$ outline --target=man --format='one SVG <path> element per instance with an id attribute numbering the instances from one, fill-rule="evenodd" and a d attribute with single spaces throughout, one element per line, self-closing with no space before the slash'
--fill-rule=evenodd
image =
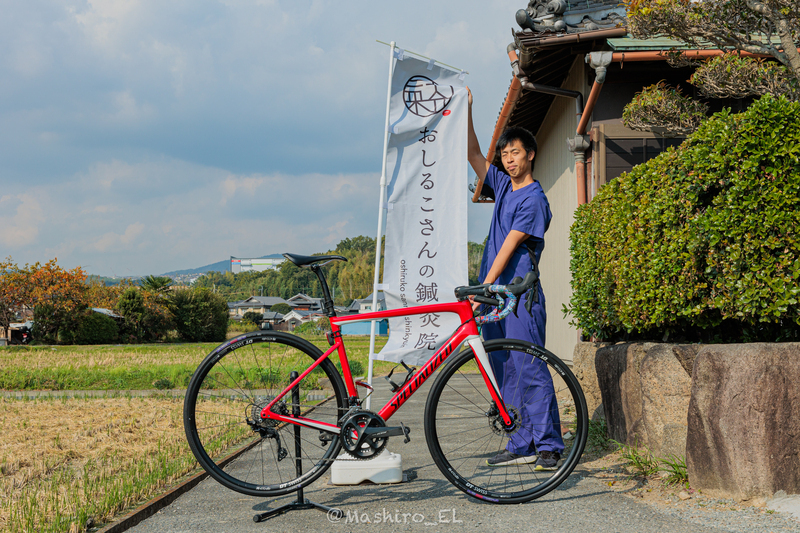
<path id="1" fill-rule="evenodd" d="M 482 283 L 509 284 L 515 276 L 524 276 L 529 270 L 538 270 L 538 264 L 544 245 L 544 235 L 552 217 L 547 199 L 539 183 L 532 178 L 533 164 L 537 148 L 535 137 L 523 128 L 510 128 L 504 132 L 497 145 L 505 172 L 492 165 L 482 153 L 474 130 L 472 118 L 472 95 L 470 90 L 468 101 L 468 161 L 476 173 L 495 193 L 495 205 L 480 272 Z M 520 429 L 511 435 L 505 451 L 487 460 L 488 466 L 503 466 L 535 462 L 535 470 L 555 470 L 564 448 L 552 379 L 546 365 L 539 359 L 517 352 L 501 352 L 492 362 L 505 404 L 518 409 L 522 420 Z M 544 294 L 538 282 L 532 291 L 520 298 L 516 312 L 503 321 L 486 324 L 481 328 L 484 339 L 506 338 L 526 340 L 544 347 L 546 318 Z"/>

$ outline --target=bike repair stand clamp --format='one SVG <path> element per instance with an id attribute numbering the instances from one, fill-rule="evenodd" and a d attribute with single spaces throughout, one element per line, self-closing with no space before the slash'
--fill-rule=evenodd
<path id="1" fill-rule="evenodd" d="M 254 522 L 258 523 L 293 510 L 297 510 L 316 509 L 327 513 L 330 518 L 341 518 L 344 514 L 341 510 L 316 503 L 304 498 L 303 489 L 301 485 L 297 490 L 297 500 L 274 509 L 253 516 Z M 302 461 L 301 440 L 300 433 L 302 428 L 298 425 L 294 425 L 295 456 L 296 466 L 296 472 L 299 479 L 302 475 Z M 300 415 L 300 407 L 299 386 L 295 386 L 292 390 L 291 396 L 292 400 L 292 413 L 295 417 Z M 292 382 L 300 375 L 295 371 L 290 372 L 290 382 Z"/>

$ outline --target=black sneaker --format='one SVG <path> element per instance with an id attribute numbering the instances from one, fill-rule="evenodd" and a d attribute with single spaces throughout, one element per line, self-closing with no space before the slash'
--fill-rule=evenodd
<path id="1" fill-rule="evenodd" d="M 560 459 L 560 455 L 558 452 L 546 451 L 543 450 L 539 452 L 537 460 L 534 469 L 538 471 L 552 471 L 557 469 L 557 466 Z"/>
<path id="2" fill-rule="evenodd" d="M 529 456 L 523 455 L 515 454 L 506 450 L 502 451 L 502 452 L 487 460 L 487 465 L 495 467 L 531 463 L 536 461 L 537 457 L 536 455 Z"/>

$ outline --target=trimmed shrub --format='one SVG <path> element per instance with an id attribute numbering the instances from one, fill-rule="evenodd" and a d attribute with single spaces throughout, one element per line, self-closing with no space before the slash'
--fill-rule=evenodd
<path id="1" fill-rule="evenodd" d="M 72 333 L 71 339 L 74 344 L 94 345 L 95 344 L 107 344 L 114 343 L 118 337 L 118 327 L 116 321 L 112 318 L 103 314 L 89 311 L 81 317 L 76 328 Z"/>
<path id="2" fill-rule="evenodd" d="M 578 208 L 571 232 L 572 297 L 568 311 L 585 334 L 612 341 L 625 337 L 721 342 L 800 340 L 800 240 L 800 104 L 766 95 L 740 114 L 722 111 L 707 121 L 677 149 L 671 149 L 606 185 L 592 202 Z"/>
<path id="3" fill-rule="evenodd" d="M 228 326 L 228 308 L 225 298 L 206 289 L 182 289 L 174 291 L 170 294 L 170 307 L 172 311 L 176 330 L 181 339 L 190 342 L 220 342 L 225 340 Z"/>
<path id="4" fill-rule="evenodd" d="M 264 314 L 253 311 L 247 311 L 242 317 L 243 320 L 255 325 L 260 325 L 263 315 Z"/>

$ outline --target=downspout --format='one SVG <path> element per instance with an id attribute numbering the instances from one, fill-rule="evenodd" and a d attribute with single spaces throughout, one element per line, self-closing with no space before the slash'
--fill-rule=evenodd
<path id="1" fill-rule="evenodd" d="M 586 204 L 587 198 L 586 161 L 585 152 L 590 146 L 589 136 L 584 134 L 606 75 L 606 70 L 612 59 L 610 52 L 591 52 L 585 59 L 596 71 L 597 75 L 585 109 L 581 92 L 530 82 L 520 69 L 519 60 L 514 43 L 508 45 L 507 50 L 514 76 L 506 99 L 497 122 L 491 143 L 487 153 L 487 160 L 492 162 L 496 152 L 496 144 L 507 124 L 523 89 L 545 94 L 576 99 L 576 136 L 567 140 L 568 148 L 575 155 L 577 181 L 578 205 Z M 477 180 L 472 202 L 477 202 L 481 195 L 483 180 Z"/>

